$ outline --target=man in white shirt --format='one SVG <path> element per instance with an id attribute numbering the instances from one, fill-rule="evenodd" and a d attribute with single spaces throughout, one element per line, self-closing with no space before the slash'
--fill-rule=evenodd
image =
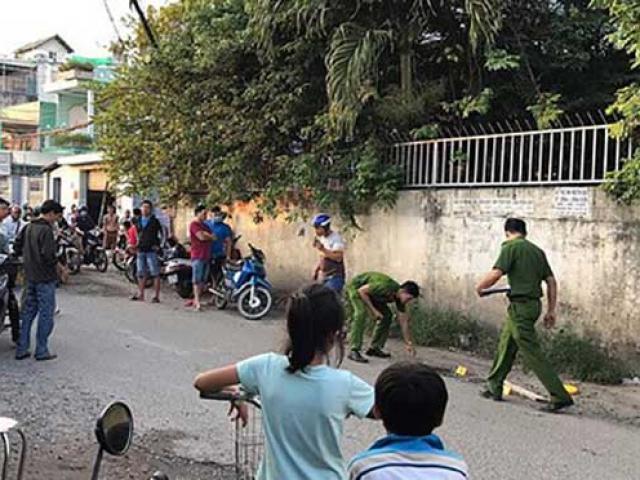
<path id="1" fill-rule="evenodd" d="M 13 205 L 10 212 L 10 215 L 3 220 L 3 229 L 9 243 L 12 244 L 15 240 L 18 234 L 26 224 L 21 218 L 22 212 L 21 208 L 17 205 Z"/>
<path id="2" fill-rule="evenodd" d="M 341 235 L 331 229 L 331 217 L 326 214 L 317 214 L 313 220 L 313 225 L 316 235 L 313 244 L 320 254 L 320 260 L 314 273 L 314 280 L 320 280 L 324 285 L 340 294 L 344 288 L 346 272 L 345 273 L 344 259 L 345 243 Z"/>

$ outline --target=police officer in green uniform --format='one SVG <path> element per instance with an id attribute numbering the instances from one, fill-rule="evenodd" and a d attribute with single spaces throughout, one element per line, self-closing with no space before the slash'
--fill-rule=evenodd
<path id="1" fill-rule="evenodd" d="M 493 268 L 482 280 L 477 287 L 478 294 L 482 296 L 484 290 L 494 285 L 503 275 L 507 275 L 511 288 L 507 320 L 502 330 L 498 350 L 488 380 L 487 390 L 483 392 L 483 396 L 499 401 L 502 397 L 503 384 L 512 367 L 518 350 L 526 366 L 535 373 L 550 394 L 550 404 L 544 409 L 554 412 L 573 405 L 572 398 L 566 391 L 560 379 L 542 353 L 535 329 L 535 323 L 541 315 L 542 306 L 541 299 L 543 295 L 541 285 L 543 281 L 547 284 L 548 308 L 544 318 L 545 328 L 554 328 L 556 320 L 557 284 L 544 252 L 538 247 L 526 239 L 527 232 L 525 223 L 522 219 L 510 218 L 505 223 L 506 240 L 502 245 L 500 255 Z"/>
<path id="2" fill-rule="evenodd" d="M 347 300 L 349 304 L 351 317 L 350 334 L 351 351 L 348 358 L 358 363 L 368 363 L 367 359 L 360 354 L 368 318 L 372 317 L 376 321 L 371 347 L 365 352 L 369 356 L 383 358 L 387 358 L 391 355 L 383 350 L 387 339 L 393 318 L 393 314 L 388 304 L 395 303 L 398 314 L 397 319 L 400 324 L 407 351 L 414 356 L 415 352 L 409 328 L 409 317 L 406 311 L 406 305 L 419 296 L 419 287 L 414 281 L 408 281 L 401 285 L 390 277 L 384 274 L 376 272 L 366 272 L 358 275 L 351 280 L 346 289 Z"/>

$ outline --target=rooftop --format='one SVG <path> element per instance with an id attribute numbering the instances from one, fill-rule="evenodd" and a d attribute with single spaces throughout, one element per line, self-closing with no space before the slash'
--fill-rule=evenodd
<path id="1" fill-rule="evenodd" d="M 36 63 L 32 61 L 23 60 L 11 58 L 6 58 L 0 57 L 0 65 L 4 67 L 22 68 L 27 69 L 36 69 Z"/>
<path id="2" fill-rule="evenodd" d="M 31 42 L 15 50 L 16 55 L 23 53 L 28 52 L 35 49 L 44 44 L 52 40 L 56 41 L 62 45 L 66 49 L 68 53 L 75 52 L 58 34 L 51 36 Z"/>

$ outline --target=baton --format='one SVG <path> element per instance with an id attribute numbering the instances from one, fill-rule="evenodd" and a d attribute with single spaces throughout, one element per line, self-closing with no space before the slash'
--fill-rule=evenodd
<path id="1" fill-rule="evenodd" d="M 508 295 L 511 293 L 511 287 L 507 285 L 508 286 L 502 286 L 489 288 L 487 289 L 483 289 L 480 294 L 481 297 L 485 297 L 497 294 L 501 294 L 504 293 Z"/>

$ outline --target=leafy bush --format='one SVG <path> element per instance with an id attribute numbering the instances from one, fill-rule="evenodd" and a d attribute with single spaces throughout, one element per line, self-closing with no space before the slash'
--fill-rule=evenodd
<path id="1" fill-rule="evenodd" d="M 414 305 L 411 310 L 412 324 L 412 331 L 415 343 L 424 346 L 446 348 L 451 347 L 474 352 L 484 356 L 492 356 L 497 347 L 498 339 L 498 332 L 496 328 L 453 310 L 430 307 L 423 305 Z"/>
<path id="2" fill-rule="evenodd" d="M 83 133 L 61 133 L 63 134 L 58 134 L 53 137 L 53 142 L 55 146 L 59 147 L 82 148 L 90 148 L 93 144 L 94 139 L 90 135 Z"/>
<path id="3" fill-rule="evenodd" d="M 541 334 L 543 351 L 554 367 L 558 370 L 577 380 L 608 384 L 618 384 L 624 378 L 632 375 L 632 368 L 621 359 L 614 356 L 608 348 L 603 346 L 600 338 L 595 333 L 588 333 L 584 335 L 580 335 L 570 328 L 565 328 L 554 334 L 547 333 Z"/>
<path id="4" fill-rule="evenodd" d="M 526 108 L 533 116 L 539 129 L 546 129 L 552 127 L 552 125 L 564 112 L 559 106 L 561 99 L 561 95 L 552 93 L 540 93 L 537 98 L 537 103 Z"/>
<path id="5" fill-rule="evenodd" d="M 602 188 L 613 198 L 617 201 L 626 205 L 630 205 L 636 200 L 640 198 L 640 151 L 636 150 L 632 158 L 625 162 L 623 168 L 618 171 L 608 173 Z"/>
<path id="6" fill-rule="evenodd" d="M 75 60 L 69 60 L 59 67 L 59 71 L 62 72 L 72 70 L 79 70 L 87 72 L 94 72 L 94 65 L 88 62 L 82 62 Z"/>

